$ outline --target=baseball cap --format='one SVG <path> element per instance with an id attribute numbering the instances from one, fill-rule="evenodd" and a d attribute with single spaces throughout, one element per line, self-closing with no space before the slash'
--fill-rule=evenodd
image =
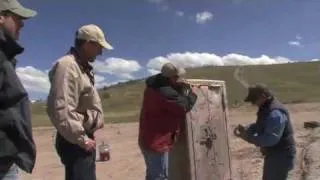
<path id="1" fill-rule="evenodd" d="M 270 90 L 266 85 L 261 83 L 258 83 L 248 87 L 248 94 L 246 98 L 243 100 L 246 102 L 252 102 L 256 100 L 263 94 L 265 94 L 267 96 L 272 96 L 272 94 Z"/>
<path id="2" fill-rule="evenodd" d="M 16 0 L 0 0 L 0 12 L 5 11 L 9 11 L 25 19 L 27 19 L 35 16 L 36 14 L 37 16 L 37 12 L 33 10 L 24 7 Z"/>
<path id="3" fill-rule="evenodd" d="M 104 33 L 97 25 L 92 24 L 88 24 L 83 26 L 78 29 L 76 34 L 76 38 L 79 39 L 96 42 L 100 44 L 103 48 L 111 50 L 114 48 L 106 41 Z"/>
<path id="4" fill-rule="evenodd" d="M 165 77 L 169 77 L 167 78 L 177 76 L 179 77 L 185 74 L 186 74 L 186 73 L 185 69 L 181 68 L 177 68 L 176 66 L 171 63 L 166 63 L 162 66 L 161 70 L 161 74 Z"/>

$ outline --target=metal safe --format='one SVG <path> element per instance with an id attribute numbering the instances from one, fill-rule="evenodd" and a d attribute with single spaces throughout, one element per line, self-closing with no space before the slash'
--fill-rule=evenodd
<path id="1" fill-rule="evenodd" d="M 198 97 L 196 104 L 193 108 L 187 115 L 186 119 L 182 124 L 182 132 L 169 155 L 169 180 L 232 180 L 231 155 L 229 146 L 228 119 L 228 114 L 226 90 L 225 81 L 193 79 L 186 80 L 190 83 Z"/>

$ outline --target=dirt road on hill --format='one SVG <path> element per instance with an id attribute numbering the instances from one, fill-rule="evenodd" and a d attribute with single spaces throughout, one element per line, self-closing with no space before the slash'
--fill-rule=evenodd
<path id="1" fill-rule="evenodd" d="M 98 142 L 104 139 L 110 143 L 112 149 L 111 153 L 112 161 L 101 163 L 97 162 L 97 178 L 100 180 L 139 180 L 144 179 L 144 172 L 145 168 L 142 157 L 137 145 L 137 133 L 138 123 L 127 124 L 107 125 L 104 130 L 97 133 Z M 52 136 L 54 131 L 51 129 L 43 129 L 39 128 L 34 130 L 34 135 L 38 150 L 36 166 L 32 175 L 21 173 L 22 180 L 60 180 L 64 179 L 64 170 L 55 151 Z M 257 180 L 261 179 L 261 174 L 262 160 L 258 150 L 253 146 L 231 136 L 231 143 L 234 180 Z M 303 129 L 303 122 L 313 120 L 319 120 L 320 116 L 320 103 L 318 104 L 306 104 L 288 105 L 294 123 L 295 135 L 298 145 L 298 156 L 295 169 L 290 176 L 290 180 L 301 180 L 301 155 L 302 149 L 308 142 L 308 136 L 311 131 Z M 241 108 L 236 110 L 230 110 L 230 123 L 231 127 L 239 123 L 248 123 L 254 121 L 254 109 L 246 108 Z"/>

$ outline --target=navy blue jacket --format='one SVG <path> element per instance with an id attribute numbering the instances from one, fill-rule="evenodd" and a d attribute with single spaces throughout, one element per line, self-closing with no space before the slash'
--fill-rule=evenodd
<path id="1" fill-rule="evenodd" d="M 263 152 L 267 153 L 280 152 L 287 152 L 288 154 L 295 155 L 296 151 L 294 136 L 293 129 L 288 111 L 283 106 L 278 100 L 272 98 L 259 108 L 257 115 L 258 117 L 256 123 L 250 125 L 247 130 L 247 136 L 246 140 L 251 143 L 262 148 Z"/>

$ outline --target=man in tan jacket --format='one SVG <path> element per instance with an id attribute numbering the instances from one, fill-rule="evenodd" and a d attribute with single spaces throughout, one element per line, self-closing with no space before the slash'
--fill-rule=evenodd
<path id="1" fill-rule="evenodd" d="M 56 149 L 65 167 L 65 176 L 66 180 L 96 180 L 95 167 L 95 149 L 96 145 L 94 135 L 95 131 L 103 127 L 103 113 L 99 96 L 94 84 L 94 77 L 90 63 L 94 61 L 97 55 L 101 54 L 103 49 L 113 49 L 111 45 L 106 41 L 103 31 L 96 25 L 91 24 L 80 27 L 77 31 L 74 45 L 69 52 L 58 60 L 49 73 L 49 77 L 51 86 L 47 101 L 47 112 L 51 121 L 57 130 L 56 143 Z"/>

